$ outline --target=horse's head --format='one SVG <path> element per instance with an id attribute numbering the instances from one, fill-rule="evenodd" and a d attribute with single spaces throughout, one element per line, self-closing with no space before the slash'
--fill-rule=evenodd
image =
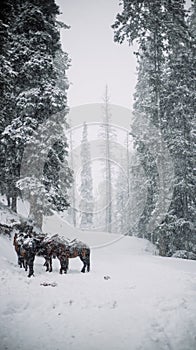
<path id="1" fill-rule="evenodd" d="M 15 247 L 16 252 L 19 248 L 20 247 L 22 246 L 24 239 L 24 235 L 21 233 L 15 233 L 13 241 L 13 244 Z"/>
<path id="2" fill-rule="evenodd" d="M 24 236 L 24 238 L 22 246 L 24 250 L 31 252 L 35 254 L 39 251 L 41 244 L 42 238 L 38 236 L 35 236 L 31 234 L 28 234 Z"/>
<path id="3" fill-rule="evenodd" d="M 41 234 L 37 235 L 37 234 L 33 236 L 32 239 L 33 244 L 35 252 L 37 253 L 35 254 L 41 255 L 42 255 L 42 254 L 45 249 L 45 247 L 44 240 L 46 236 L 45 234 Z"/>

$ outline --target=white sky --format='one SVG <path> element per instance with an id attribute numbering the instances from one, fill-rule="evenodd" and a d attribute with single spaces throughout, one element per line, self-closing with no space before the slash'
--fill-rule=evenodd
<path id="1" fill-rule="evenodd" d="M 110 26 L 114 23 L 117 13 L 122 11 L 119 5 L 120 0 L 55 0 L 60 7 L 62 14 L 59 19 L 71 26 L 71 30 L 63 30 L 61 35 L 63 48 L 69 55 L 72 60 L 72 66 L 68 72 L 69 79 L 72 84 L 68 92 L 68 101 L 70 107 L 91 103 L 98 103 L 102 102 L 104 92 L 106 83 L 108 84 L 110 93 L 110 103 L 122 106 L 132 110 L 133 102 L 133 95 L 136 82 L 136 59 L 133 53 L 133 49 L 126 43 L 120 45 L 113 42 L 114 33 Z M 191 5 L 191 0 L 187 0 L 187 7 Z"/>
<path id="2" fill-rule="evenodd" d="M 57 0 L 56 3 L 60 6 L 60 10 L 63 14 L 58 18 L 72 27 L 68 30 L 63 30 L 61 35 L 63 50 L 68 52 L 72 62 L 72 66 L 68 72 L 68 77 L 72 84 L 68 93 L 68 102 L 70 107 L 91 103 L 102 103 L 102 99 L 104 94 L 106 83 L 109 86 L 110 98 L 111 103 L 132 109 L 134 88 L 136 81 L 136 58 L 134 57 L 132 48 L 125 44 L 121 45 L 114 43 L 113 38 L 114 34 L 111 26 L 114 22 L 116 15 L 120 10 L 118 4 L 120 0 Z"/>
<path id="3" fill-rule="evenodd" d="M 63 30 L 61 34 L 61 39 L 63 48 L 69 55 L 72 61 L 72 65 L 68 72 L 68 75 L 71 85 L 68 91 L 68 103 L 71 108 L 71 114 L 72 126 L 80 126 L 80 136 L 82 132 L 82 125 L 83 121 L 90 122 L 102 122 L 102 116 L 96 105 L 103 103 L 103 97 L 106 84 L 108 84 L 110 97 L 110 104 L 121 106 L 121 110 L 116 110 L 112 105 L 112 119 L 113 123 L 118 125 L 120 135 L 121 127 L 129 130 L 131 121 L 131 112 L 133 105 L 133 95 L 137 78 L 136 71 L 136 59 L 133 53 L 133 48 L 129 47 L 127 43 L 120 45 L 113 42 L 114 33 L 111 27 L 115 20 L 117 13 L 122 11 L 119 5 L 119 0 L 56 0 L 62 14 L 58 19 L 71 26 L 70 30 Z M 93 168 L 98 174 L 101 173 L 100 168 L 100 162 L 93 162 Z M 88 132 L 92 134 L 91 143 L 93 137 L 96 141 L 96 131 L 91 128 Z M 74 140 L 81 139 L 76 132 L 76 138 L 73 133 Z M 124 141 L 120 141 L 119 144 L 126 150 L 124 146 Z M 96 149 L 95 141 L 92 146 Z M 187 1 L 188 5 L 190 5 L 190 0 Z M 80 167 L 78 161 L 76 166 Z M 78 170 L 74 168 L 76 174 Z"/>

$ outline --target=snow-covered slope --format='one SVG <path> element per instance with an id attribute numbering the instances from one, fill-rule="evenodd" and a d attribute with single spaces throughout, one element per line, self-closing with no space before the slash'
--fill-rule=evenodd
<path id="1" fill-rule="evenodd" d="M 10 226 L 14 223 L 19 223 L 19 218 L 17 214 L 16 214 L 6 206 L 4 206 L 1 202 L 0 205 L 0 224 L 4 225 L 8 225 Z"/>
<path id="2" fill-rule="evenodd" d="M 131 237 L 122 237 L 108 234 L 91 232 L 80 232 L 76 230 L 75 236 L 92 246 L 91 263 L 91 272 L 84 274 L 80 273 L 82 264 L 78 258 L 70 260 L 70 268 L 67 275 L 58 274 L 59 264 L 57 260 L 53 261 L 54 269 L 53 273 L 46 273 L 43 264 L 43 259 L 36 257 L 35 266 L 35 277 L 28 279 L 25 271 L 17 266 L 12 242 L 0 236 L 0 278 L 1 282 L 0 295 L 0 350 L 98 350 L 102 349 L 113 350 L 196 350 L 196 262 L 171 258 L 164 258 L 154 255 L 155 249 L 148 241 Z M 55 221 L 54 227 L 45 223 L 45 230 L 52 233 L 59 232 L 60 228 Z M 74 239 L 74 230 L 65 233 L 65 228 L 63 224 L 60 234 Z"/>

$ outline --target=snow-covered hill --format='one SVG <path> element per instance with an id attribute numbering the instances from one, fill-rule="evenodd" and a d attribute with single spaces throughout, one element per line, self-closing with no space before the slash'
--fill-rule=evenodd
<path id="1" fill-rule="evenodd" d="M 27 278 L 27 273 L 18 267 L 16 256 L 11 240 L 0 236 L 0 278 L 1 282 L 0 295 L 0 350 L 98 350 L 102 349 L 113 350 L 196 350 L 196 262 L 171 258 L 164 258 L 154 255 L 155 251 L 154 247 L 147 241 L 133 237 L 124 237 L 102 233 L 76 231 L 65 227 L 63 223 L 58 224 L 56 220 L 50 219 L 45 225 L 45 231 L 53 233 L 57 232 L 71 238 L 77 237 L 89 244 L 92 248 L 90 273 L 82 274 L 80 271 L 82 264 L 78 258 L 70 260 L 70 268 L 67 275 L 59 275 L 59 261 L 53 260 L 54 272 L 46 273 L 43 265 L 44 259 L 36 257 L 35 266 L 35 277 Z"/>
<path id="2" fill-rule="evenodd" d="M 1 225 L 5 225 L 12 226 L 13 223 L 18 223 L 20 222 L 19 218 L 20 217 L 16 214 L 6 206 L 4 206 L 0 201 L 0 223 Z"/>

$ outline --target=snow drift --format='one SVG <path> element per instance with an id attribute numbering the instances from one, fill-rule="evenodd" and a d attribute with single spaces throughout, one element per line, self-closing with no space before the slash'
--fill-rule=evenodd
<path id="1" fill-rule="evenodd" d="M 12 243 L 8 238 L 0 237 L 0 269 L 1 288 L 0 311 L 0 334 L 1 350 L 67 350 L 99 350 L 103 348 L 111 350 L 195 350 L 196 346 L 196 262 L 192 261 L 169 258 L 164 258 L 154 255 L 155 249 L 148 241 L 131 237 L 124 237 L 102 233 L 84 232 L 77 232 L 75 236 L 90 245 L 92 252 L 91 265 L 93 270 L 84 274 L 80 273 L 81 263 L 78 258 L 70 260 L 70 267 L 67 275 L 59 275 L 59 261 L 53 260 L 54 272 L 46 273 L 43 265 L 44 259 L 36 257 L 35 262 L 35 277 L 28 279 L 25 271 L 17 266 L 16 256 Z M 74 232 L 65 232 L 69 238 L 73 238 Z M 61 233 L 65 230 L 62 225 Z M 45 228 L 50 231 L 46 224 Z"/>

